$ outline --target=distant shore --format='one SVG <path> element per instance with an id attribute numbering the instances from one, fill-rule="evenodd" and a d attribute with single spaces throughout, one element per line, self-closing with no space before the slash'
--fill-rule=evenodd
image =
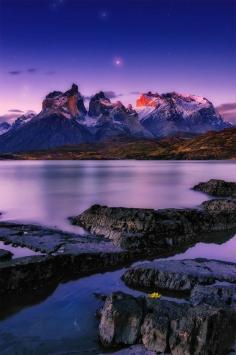
<path id="1" fill-rule="evenodd" d="M 32 152 L 0 154 L 0 160 L 116 160 L 125 159 L 148 160 L 215 160 L 236 159 L 236 127 L 218 132 L 209 132 L 192 138 L 188 138 L 181 136 L 172 137 L 160 139 L 142 139 L 116 138 L 105 142 L 74 145 Z"/>

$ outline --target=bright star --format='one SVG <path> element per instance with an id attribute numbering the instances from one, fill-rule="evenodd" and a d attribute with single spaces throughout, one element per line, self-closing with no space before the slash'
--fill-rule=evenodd
<path id="1" fill-rule="evenodd" d="M 123 60 L 120 58 L 115 58 L 113 61 L 114 65 L 118 67 L 121 67 L 123 64 Z"/>

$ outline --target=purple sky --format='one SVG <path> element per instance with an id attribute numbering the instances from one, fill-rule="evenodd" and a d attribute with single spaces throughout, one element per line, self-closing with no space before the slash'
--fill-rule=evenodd
<path id="1" fill-rule="evenodd" d="M 83 95 L 89 96 L 99 90 L 114 91 L 124 103 L 134 103 L 138 93 L 151 90 L 159 92 L 177 91 L 183 93 L 190 93 L 205 96 L 217 106 L 227 103 L 235 104 L 236 97 L 236 0 L 228 0 L 96 0 L 0 0 L 0 115 L 10 110 L 40 110 L 43 97 L 52 90 L 66 90 L 74 81 L 78 84 Z M 222 106 L 222 110 L 227 113 L 232 111 L 232 107 Z"/>

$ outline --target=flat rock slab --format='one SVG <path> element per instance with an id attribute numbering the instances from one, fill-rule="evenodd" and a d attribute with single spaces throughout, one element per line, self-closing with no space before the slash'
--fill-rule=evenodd
<path id="1" fill-rule="evenodd" d="M 201 182 L 193 187 L 194 190 L 203 192 L 211 196 L 222 197 L 236 197 L 236 182 L 229 182 L 222 180 L 216 179 L 212 179 L 206 182 Z"/>
<path id="2" fill-rule="evenodd" d="M 217 231 L 229 230 L 236 227 L 236 209 L 230 208 L 228 203 L 226 210 L 221 205 L 221 209 L 215 210 L 208 208 L 204 205 L 205 208 L 193 209 L 166 209 L 158 210 L 100 206 L 102 205 L 95 205 L 91 207 L 78 216 L 70 219 L 74 225 L 80 225 L 91 233 L 98 236 L 103 236 L 111 240 L 114 244 L 126 249 L 131 250 L 138 249 L 152 252 L 159 249 L 168 250 L 176 250 L 179 246 L 183 246 L 191 242 L 195 242 L 201 239 L 201 235 Z"/>
<path id="3" fill-rule="evenodd" d="M 236 284 L 214 284 L 209 286 L 203 285 L 198 285 L 194 287 L 191 293 L 191 303 L 194 305 L 202 304 L 204 303 L 219 307 L 224 306 L 230 306 L 235 308 L 236 310 Z"/>
<path id="4" fill-rule="evenodd" d="M 160 261 L 147 262 L 128 269 L 125 273 L 122 278 L 127 285 L 134 288 L 148 289 L 149 290 L 164 289 L 172 291 L 185 291 L 190 292 L 195 285 L 208 285 L 212 284 L 216 281 L 225 281 L 233 283 L 236 283 L 236 264 L 234 263 L 204 259 L 195 259 L 193 260 L 182 260 Z"/>
<path id="5" fill-rule="evenodd" d="M 35 225 L 30 225 L 13 223 L 1 222 L 0 225 L 0 240 L 7 244 L 11 244 L 14 246 L 26 247 L 32 250 L 37 251 L 48 254 L 56 253 L 60 249 L 61 252 L 64 246 L 75 245 L 80 246 L 88 244 L 90 249 L 92 244 L 95 250 L 101 241 L 104 247 L 109 244 L 104 245 L 104 238 L 96 238 L 92 236 L 83 236 L 67 232 L 59 231 L 61 230 L 47 228 Z M 99 246 L 99 251 L 101 248 Z"/>
<path id="6" fill-rule="evenodd" d="M 0 261 L 4 261 L 9 260 L 12 258 L 13 254 L 9 251 L 2 249 L 0 249 Z"/>

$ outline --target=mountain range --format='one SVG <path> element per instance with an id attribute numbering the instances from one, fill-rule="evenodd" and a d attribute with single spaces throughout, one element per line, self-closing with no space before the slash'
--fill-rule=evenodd
<path id="1" fill-rule="evenodd" d="M 67 92 L 55 91 L 48 94 L 43 101 L 41 113 L 37 114 L 31 113 L 18 117 L 12 125 L 4 121 L 0 126 L 0 153 L 10 153 L 44 150 L 58 147 L 88 143 L 97 143 L 119 138 L 134 139 L 159 139 L 166 137 L 179 135 L 188 137 L 210 131 L 220 131 L 233 126 L 229 123 L 223 120 L 210 101 L 203 97 L 194 95 L 185 95 L 174 92 L 165 94 L 161 94 L 149 92 L 141 95 L 137 100 L 135 109 L 132 105 L 124 106 L 121 101 L 113 102 L 106 96 L 104 92 L 100 92 L 91 97 L 87 108 L 77 85 L 73 84 Z"/>

